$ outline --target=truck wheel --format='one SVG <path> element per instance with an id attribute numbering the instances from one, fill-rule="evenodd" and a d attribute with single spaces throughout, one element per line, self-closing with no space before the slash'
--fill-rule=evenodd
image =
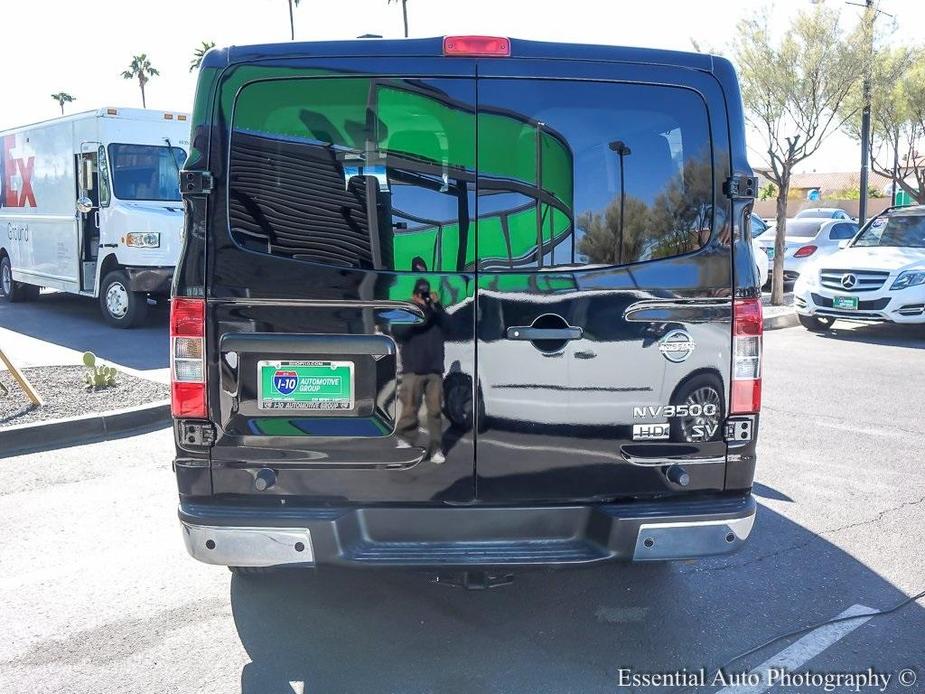
<path id="1" fill-rule="evenodd" d="M 130 328 L 139 325 L 144 319 L 147 313 L 147 295 L 143 292 L 130 292 L 128 277 L 122 270 L 116 270 L 108 273 L 101 284 L 99 300 L 102 313 L 107 323 L 115 327 L 124 328 Z"/>
<path id="2" fill-rule="evenodd" d="M 824 319 L 814 316 L 806 316 L 798 314 L 798 318 L 801 325 L 808 330 L 812 332 L 821 333 L 828 331 L 833 326 L 834 320 L 832 319 Z"/>
<path id="3" fill-rule="evenodd" d="M 30 301 L 38 298 L 40 289 L 38 286 L 18 282 L 13 280 L 11 263 L 7 256 L 3 256 L 0 260 L 0 301 L 12 303 L 17 302 Z"/>

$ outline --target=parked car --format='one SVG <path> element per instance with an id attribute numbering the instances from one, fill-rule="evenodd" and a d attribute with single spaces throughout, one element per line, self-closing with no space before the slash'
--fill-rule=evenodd
<path id="1" fill-rule="evenodd" d="M 821 218 L 854 221 L 858 220 L 840 208 L 807 208 L 797 213 L 796 218 L 800 219 L 805 218 Z"/>
<path id="2" fill-rule="evenodd" d="M 771 263 L 769 255 L 765 252 L 759 237 L 768 231 L 769 225 L 761 218 L 753 214 L 751 217 L 751 222 L 752 242 L 757 271 L 759 276 L 759 286 L 764 287 L 768 282 L 771 270 Z"/>
<path id="3" fill-rule="evenodd" d="M 786 227 L 784 263 L 784 283 L 792 283 L 796 281 L 804 266 L 836 251 L 841 243 L 851 239 L 858 231 L 858 225 L 850 221 L 815 218 L 792 218 L 787 220 Z M 775 235 L 770 231 L 761 236 L 759 245 L 773 264 L 775 248 Z"/>
<path id="4" fill-rule="evenodd" d="M 210 50 L 202 61 L 193 124 L 193 148 L 180 178 L 185 200 L 185 240 L 171 304 L 172 397 L 181 524 L 187 549 L 194 558 L 240 571 L 287 565 L 406 566 L 465 571 L 501 567 L 688 558 L 734 551 L 750 536 L 756 505 L 752 494 L 761 393 L 761 305 L 749 235 L 727 220 L 743 220 L 754 199 L 738 192 L 753 188 L 738 83 L 730 61 L 707 55 L 467 36 L 442 38 L 283 44 Z M 419 434 L 416 416 L 424 399 L 430 435 Z"/>
<path id="5" fill-rule="evenodd" d="M 828 257 L 811 272 L 801 275 L 795 286 L 795 305 L 801 324 L 812 332 L 828 330 L 836 319 L 872 322 L 889 322 L 907 324 L 925 324 L 925 205 L 912 207 L 891 208 L 869 221 L 862 230 L 847 246 Z"/>

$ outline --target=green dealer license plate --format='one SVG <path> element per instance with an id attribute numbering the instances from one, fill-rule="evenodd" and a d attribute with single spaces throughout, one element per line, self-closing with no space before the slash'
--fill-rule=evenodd
<path id="1" fill-rule="evenodd" d="M 850 296 L 835 296 L 833 299 L 833 308 L 847 310 L 858 310 L 858 297 Z"/>
<path id="2" fill-rule="evenodd" d="M 354 409 L 354 363 L 347 361 L 259 361 L 257 365 L 258 375 L 258 408 L 263 409 L 341 411 Z"/>

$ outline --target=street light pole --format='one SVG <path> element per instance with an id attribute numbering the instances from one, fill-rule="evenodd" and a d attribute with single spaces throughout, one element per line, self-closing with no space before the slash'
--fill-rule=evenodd
<path id="1" fill-rule="evenodd" d="M 898 157 L 898 148 L 899 130 L 897 127 L 894 131 L 894 156 L 892 176 L 891 197 L 890 206 L 896 205 L 897 182 L 899 168 Z"/>
<path id="2" fill-rule="evenodd" d="M 620 187 L 621 187 L 620 200 L 619 248 L 618 262 L 623 264 L 624 236 L 625 189 L 624 174 L 624 158 L 632 153 L 630 149 L 622 140 L 609 142 L 609 149 L 614 152 L 619 156 L 620 174 Z"/>
<path id="3" fill-rule="evenodd" d="M 873 5 L 873 0 L 865 0 L 865 13 L 864 17 L 865 27 L 870 43 L 865 47 L 867 52 L 863 85 L 863 104 L 861 128 L 861 158 L 859 204 L 859 224 L 864 225 L 867 215 L 867 200 L 868 196 L 871 105 L 871 77 L 873 57 L 873 25 L 876 14 Z"/>

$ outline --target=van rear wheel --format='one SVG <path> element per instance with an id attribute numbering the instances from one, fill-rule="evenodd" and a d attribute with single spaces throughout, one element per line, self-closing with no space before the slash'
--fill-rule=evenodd
<path id="1" fill-rule="evenodd" d="M 144 319 L 147 313 L 147 295 L 143 292 L 131 292 L 127 275 L 121 270 L 110 271 L 105 277 L 101 285 L 99 300 L 102 313 L 107 323 L 115 327 L 124 328 L 130 328 L 139 325 Z"/>
<path id="2" fill-rule="evenodd" d="M 34 300 L 38 298 L 40 289 L 38 286 L 23 283 L 13 280 L 11 263 L 8 256 L 4 256 L 0 260 L 0 301 L 12 303 Z"/>
<path id="3" fill-rule="evenodd" d="M 690 379 L 679 388 L 672 400 L 673 405 L 686 407 L 689 414 L 671 418 L 670 423 L 670 436 L 672 441 L 694 443 L 720 440 L 723 435 L 720 425 L 725 418 L 721 383 L 714 377 L 708 374 L 700 374 Z"/>

